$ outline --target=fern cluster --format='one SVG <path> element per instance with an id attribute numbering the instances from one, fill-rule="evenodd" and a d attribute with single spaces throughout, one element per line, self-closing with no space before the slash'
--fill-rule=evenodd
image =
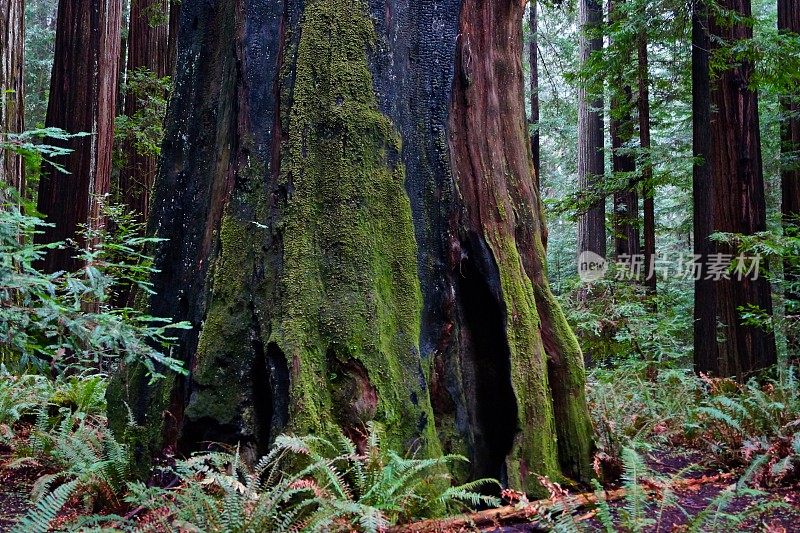
<path id="1" fill-rule="evenodd" d="M 706 379 L 709 395 L 693 413 L 692 419 L 689 423 L 690 435 L 710 450 L 714 456 L 727 463 L 750 464 L 755 484 L 763 485 L 792 482 L 800 476 L 800 384 L 794 367 L 778 369 L 775 377 L 759 380 L 753 379 L 742 386 L 730 380 L 716 380 Z"/>
<path id="2" fill-rule="evenodd" d="M 104 420 L 89 416 L 79 412 L 73 413 L 61 408 L 61 416 L 55 427 L 51 427 L 50 418 L 44 409 L 40 411 L 26 447 L 28 455 L 18 458 L 10 467 L 32 462 L 45 468 L 46 473 L 35 482 L 31 495 L 34 505 L 15 527 L 14 532 L 36 533 L 48 531 L 53 521 L 66 503 L 73 497 L 80 497 L 86 510 L 91 513 L 99 509 L 119 509 L 121 502 L 119 496 L 125 492 L 130 474 L 130 459 L 126 445 L 117 441 L 105 425 Z"/>
<path id="3" fill-rule="evenodd" d="M 153 528 L 219 532 L 270 531 L 351 531 L 378 532 L 393 524 L 442 515 L 448 511 L 461 510 L 480 505 L 499 505 L 499 500 L 475 492 L 480 486 L 496 482 L 484 480 L 453 487 L 447 470 L 452 462 L 464 459 L 456 456 L 427 459 L 404 458 L 380 447 L 380 428 L 372 425 L 362 451 L 345 436 L 334 442 L 314 436 L 299 437 L 288 435 L 280 436 L 271 452 L 252 469 L 243 463 L 238 454 L 214 453 L 199 455 L 177 464 L 173 471 L 181 482 L 174 490 L 132 485 L 128 502 L 149 509 Z"/>

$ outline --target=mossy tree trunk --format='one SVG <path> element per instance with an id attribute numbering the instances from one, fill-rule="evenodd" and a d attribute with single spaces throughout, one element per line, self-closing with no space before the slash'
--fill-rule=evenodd
<path id="1" fill-rule="evenodd" d="M 265 452 L 279 431 L 345 433 L 357 439 L 364 424 L 375 419 L 385 426 L 390 447 L 424 453 L 461 452 L 473 460 L 463 477 L 495 476 L 518 488 L 540 491 L 535 474 L 583 480 L 589 476 L 592 435 L 584 393 L 584 373 L 580 349 L 548 287 L 544 262 L 542 207 L 536 190 L 523 100 L 522 33 L 523 3 L 509 0 L 481 1 L 320 0 L 277 2 L 265 0 L 183 1 L 181 12 L 178 69 L 160 175 L 155 190 L 150 230 L 169 241 L 158 249 L 152 313 L 192 322 L 196 327 L 182 337 L 175 355 L 188 362 L 192 376 L 149 384 L 138 368 L 124 369 L 110 390 L 111 419 L 123 421 L 129 404 L 140 427 L 127 431 L 144 461 L 171 445 L 190 450 L 205 441 L 241 442 L 249 457 Z"/>

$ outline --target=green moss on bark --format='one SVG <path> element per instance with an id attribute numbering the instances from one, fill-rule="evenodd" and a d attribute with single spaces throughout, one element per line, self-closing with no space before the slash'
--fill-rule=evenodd
<path id="1" fill-rule="evenodd" d="M 519 431 L 507 460 L 508 465 L 509 485 L 533 494 L 541 495 L 543 491 L 535 474 L 548 476 L 555 481 L 562 481 L 562 475 L 559 467 L 555 425 L 548 381 L 547 360 L 541 337 L 540 326 L 541 322 L 537 311 L 532 283 L 524 269 L 519 252 L 513 239 L 503 237 L 498 230 L 490 239 L 490 246 L 497 246 L 493 251 L 500 272 L 501 288 L 507 308 L 507 334 L 511 357 L 511 379 L 517 402 Z"/>
<path id="2" fill-rule="evenodd" d="M 297 55 L 289 139 L 282 170 L 290 196 L 283 217 L 284 247 L 279 309 L 272 339 L 285 352 L 293 372 L 291 420 L 296 431 L 335 432 L 333 410 L 349 409 L 331 402 L 331 358 L 338 367 L 349 368 L 352 360 L 365 369 L 366 377 L 377 393 L 376 417 L 384 424 L 390 445 L 402 450 L 420 444 L 427 454 L 440 452 L 418 347 L 421 302 L 411 210 L 404 188 L 405 171 L 399 160 L 401 140 L 390 120 L 378 111 L 366 50 L 374 38 L 374 29 L 361 0 L 315 0 L 306 5 Z"/>

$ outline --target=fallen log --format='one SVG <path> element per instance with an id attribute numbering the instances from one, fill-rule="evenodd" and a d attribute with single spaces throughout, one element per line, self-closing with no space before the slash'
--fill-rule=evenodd
<path id="1" fill-rule="evenodd" d="M 525 523 L 533 531 L 539 530 L 537 524 L 541 526 L 541 531 L 549 531 L 552 527 L 543 518 L 546 513 L 558 505 L 566 503 L 567 508 L 573 511 L 597 505 L 599 497 L 594 493 L 583 493 L 569 496 L 533 501 L 523 505 L 510 505 L 444 519 L 431 519 L 389 528 L 387 533 L 449 533 L 480 530 L 488 528 Z M 722 473 L 715 475 L 677 480 L 668 487 L 674 491 L 690 489 L 697 486 L 726 481 L 735 477 L 732 473 Z M 625 488 L 609 491 L 604 491 L 602 499 L 607 502 L 617 501 L 625 497 Z M 647 494 L 659 492 L 665 487 L 658 483 L 650 481 L 644 484 Z M 591 517 L 587 513 L 584 517 Z"/>

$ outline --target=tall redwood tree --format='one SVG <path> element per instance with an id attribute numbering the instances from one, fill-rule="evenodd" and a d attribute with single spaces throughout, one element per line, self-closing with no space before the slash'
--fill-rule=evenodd
<path id="1" fill-rule="evenodd" d="M 188 363 L 192 375 L 151 385 L 139 368 L 126 368 L 109 390 L 111 418 L 133 443 L 142 465 L 165 448 L 193 449 L 208 441 L 239 442 L 247 459 L 265 451 L 280 430 L 358 436 L 369 420 L 384 424 L 389 446 L 430 455 L 452 450 L 471 457 L 470 477 L 490 475 L 506 480 L 511 486 L 542 493 L 535 474 L 586 479 L 590 474 L 591 429 L 585 400 L 582 354 L 546 281 L 542 207 L 534 183 L 523 90 L 522 29 L 524 3 L 514 0 L 379 1 L 345 0 L 219 0 L 184 0 L 181 9 L 178 69 L 149 227 L 167 241 L 157 251 L 151 313 L 193 323 L 174 354 Z M 124 427 L 129 406 L 139 428 Z"/>
<path id="2" fill-rule="evenodd" d="M 619 62 L 612 65 L 609 83 L 611 92 L 609 129 L 612 152 L 612 171 L 614 175 L 614 183 L 613 206 L 614 252 L 616 257 L 641 254 L 637 181 L 634 176 L 636 169 L 636 162 L 634 154 L 630 152 L 630 144 L 635 134 L 635 122 L 633 116 L 633 93 L 630 85 L 626 80 L 626 71 L 631 61 L 630 42 L 625 38 L 618 42 L 613 42 L 609 38 L 610 46 L 616 46 L 620 52 Z M 627 17 L 621 9 L 623 2 L 608 0 L 609 23 L 613 26 L 626 23 Z"/>
<path id="3" fill-rule="evenodd" d="M 73 152 L 57 161 L 70 173 L 66 174 L 49 167 L 43 170 L 39 187 L 38 208 L 53 226 L 46 228 L 40 239 L 46 243 L 74 238 L 80 224 L 99 224 L 102 197 L 109 192 L 112 161 L 113 133 L 116 105 L 122 0 L 63 0 L 59 2 L 54 62 L 46 123 L 47 127 L 58 127 L 70 133 L 89 133 L 90 135 L 72 139 L 65 144 Z M 44 268 L 50 272 L 78 267 L 73 257 L 74 250 L 68 249 L 49 251 L 44 262 Z"/>
<path id="4" fill-rule="evenodd" d="M 131 5 L 128 40 L 127 71 L 129 81 L 134 73 L 145 72 L 160 79 L 170 74 L 168 50 L 169 4 L 168 0 L 134 0 Z M 147 217 L 151 191 L 157 168 L 157 158 L 153 155 L 142 152 L 133 139 L 127 139 L 123 145 L 124 163 L 119 176 L 119 184 L 121 199 L 133 212 L 139 214 L 144 221 Z M 139 98 L 132 94 L 127 94 L 124 103 L 124 114 L 129 117 L 134 117 L 142 106 Z"/>
<path id="5" fill-rule="evenodd" d="M 24 129 L 24 91 L 23 87 L 24 41 L 24 0 L 0 0 L 0 133 L 21 133 Z M 22 158 L 8 151 L 1 151 L 0 156 L 0 179 L 4 184 L 23 192 L 24 188 L 24 168 Z"/>
<path id="6" fill-rule="evenodd" d="M 782 213 L 785 227 L 792 226 L 796 227 L 800 226 L 800 90 L 782 98 L 782 106 L 785 117 L 781 131 L 781 148 L 783 164 L 781 175 L 782 181 Z M 800 4 L 795 0 L 778 0 L 778 28 L 780 32 L 800 34 Z M 787 261 L 784 266 L 785 270 L 785 279 L 794 285 L 800 282 L 800 272 L 796 266 Z M 785 295 L 793 308 L 790 312 L 795 313 L 800 303 L 800 295 L 797 290 L 790 288 Z M 789 339 L 790 350 L 797 355 L 800 341 L 792 334 Z"/>
<path id="7" fill-rule="evenodd" d="M 654 294 L 657 289 L 657 278 L 654 266 L 656 251 L 655 189 L 653 181 L 653 169 L 651 152 L 652 144 L 651 138 L 650 87 L 648 43 L 646 21 L 645 26 L 639 32 L 637 39 L 637 75 L 638 89 L 637 106 L 639 118 L 639 141 L 642 152 L 641 187 L 643 199 L 643 253 L 645 257 L 645 285 Z M 647 17 L 646 7 L 643 14 L 645 22 Z"/>
<path id="8" fill-rule="evenodd" d="M 600 191 L 605 170 L 604 157 L 603 99 L 602 92 L 593 88 L 587 88 L 588 83 L 581 83 L 578 89 L 578 188 L 584 204 L 578 219 L 578 254 L 590 251 L 602 257 L 606 257 L 605 206 L 605 196 Z M 601 27 L 603 23 L 602 3 L 598 0 L 578 0 L 580 30 L 580 64 L 585 67 L 594 53 L 603 49 L 603 41 Z"/>
<path id="9" fill-rule="evenodd" d="M 775 363 L 777 358 L 774 335 L 763 328 L 744 324 L 739 309 L 755 306 L 771 316 L 772 310 L 770 286 L 764 275 L 732 276 L 728 279 L 713 274 L 711 264 L 737 254 L 731 246 L 711 242 L 709 236 L 715 232 L 737 233 L 749 235 L 766 230 L 766 216 L 757 95 L 749 85 L 755 69 L 751 61 L 743 60 L 726 68 L 711 80 L 709 70 L 709 53 L 721 46 L 752 38 L 752 28 L 749 24 L 723 22 L 708 13 L 706 3 L 698 0 L 695 9 L 693 37 L 693 60 L 695 156 L 699 158 L 694 177 L 695 253 L 702 256 L 703 270 L 696 284 L 695 305 L 695 366 L 698 371 L 716 375 L 745 377 L 752 372 Z M 751 16 L 750 0 L 723 0 L 719 6 L 745 17 Z"/>

